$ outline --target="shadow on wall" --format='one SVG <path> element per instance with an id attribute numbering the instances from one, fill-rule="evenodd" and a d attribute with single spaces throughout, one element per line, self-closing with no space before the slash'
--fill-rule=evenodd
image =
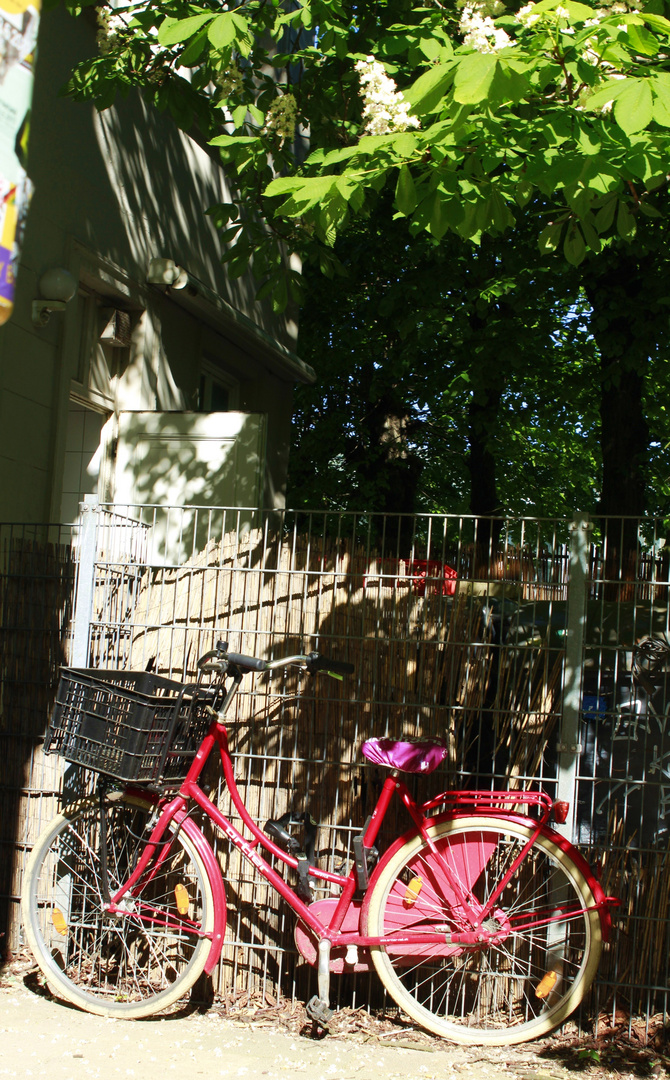
<path id="1" fill-rule="evenodd" d="M 58 96 L 77 62 L 95 52 L 95 24 L 86 16 L 75 19 L 59 8 L 44 13 L 40 29 L 38 60 L 31 124 L 30 173 L 36 188 L 27 227 L 23 261 L 38 273 L 53 259 L 62 260 L 65 238 L 74 238 L 100 256 L 111 260 L 140 282 L 144 281 L 149 258 L 160 254 L 173 258 L 274 335 L 292 345 L 270 306 L 254 302 L 255 285 L 250 274 L 231 283 L 220 262 L 222 247 L 218 231 L 205 211 L 211 205 L 230 200 L 227 185 L 216 152 L 204 149 L 179 129 L 167 114 L 160 113 L 135 93 L 100 114 L 90 105 Z"/>
<path id="2" fill-rule="evenodd" d="M 19 947 L 19 900 L 23 865 L 32 844 L 47 823 L 57 813 L 60 760 L 43 756 L 41 747 L 59 676 L 60 665 L 65 662 L 66 641 L 69 625 L 74 575 L 74 565 L 70 543 L 60 536 L 58 527 L 0 526 L 0 956 Z"/>
<path id="3" fill-rule="evenodd" d="M 236 412 L 216 413 L 121 413 L 116 464 L 115 504 L 129 505 L 131 515 L 135 504 L 156 506 L 149 538 L 149 561 L 154 565 L 179 565 L 205 549 L 224 511 L 169 511 L 161 507 L 258 507 L 262 498 L 265 460 L 265 418 L 261 415 Z"/>

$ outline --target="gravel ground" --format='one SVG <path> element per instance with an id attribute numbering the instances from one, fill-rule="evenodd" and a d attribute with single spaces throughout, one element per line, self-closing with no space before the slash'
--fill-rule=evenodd
<path id="1" fill-rule="evenodd" d="M 595 1040 L 567 1036 L 517 1047 L 489 1049 L 455 1046 L 408 1026 L 372 1019 L 366 1013 L 343 1010 L 337 1016 L 332 1033 L 316 1039 L 302 1007 L 286 1002 L 259 1008 L 253 1001 L 231 1010 L 215 1005 L 203 1011 L 187 1007 L 170 1015 L 141 1021 L 110 1020 L 84 1013 L 53 998 L 34 969 L 22 964 L 6 967 L 0 974 L 0 1076 L 57 1080 L 115 1080 L 119 1079 L 158 1080 L 187 1076 L 216 1078 L 259 1077 L 278 1080 L 291 1073 L 335 1080 L 498 1080 L 574 1080 L 576 1071 L 593 1080 L 648 1078 L 665 1080 L 667 1059 L 656 1048 L 634 1044 L 630 1036 Z"/>
<path id="2" fill-rule="evenodd" d="M 518 1051 L 489 1051 L 431 1046 L 432 1040 L 418 1048 L 386 1044 L 381 1036 L 359 1033 L 315 1039 L 287 1033 L 273 1021 L 243 1021 L 218 1015 L 214 1009 L 200 1015 L 197 1011 L 144 1021 L 110 1020 L 84 1013 L 37 994 L 23 986 L 11 985 L 0 990 L 0 1033 L 2 1041 L 0 1077 L 47 1077 L 51 1080 L 138 1078 L 142 1080 L 165 1080 L 171 1076 L 260 1077 L 276 1080 L 292 1073 L 336 1080 L 377 1080 L 381 1075 L 387 1078 L 455 1078 L 477 1080 L 533 1078 L 540 1080 L 560 1080 L 565 1070 L 541 1067 L 532 1051 L 520 1056 Z"/>

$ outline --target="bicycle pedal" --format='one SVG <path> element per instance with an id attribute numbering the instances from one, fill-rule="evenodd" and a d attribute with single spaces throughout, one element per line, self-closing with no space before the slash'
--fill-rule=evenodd
<path id="1" fill-rule="evenodd" d="M 334 1014 L 334 1010 L 330 1009 L 327 1003 L 323 1001 L 315 995 L 310 1000 L 306 1006 L 306 1010 L 308 1018 L 317 1023 L 323 1028 L 327 1028 Z"/>

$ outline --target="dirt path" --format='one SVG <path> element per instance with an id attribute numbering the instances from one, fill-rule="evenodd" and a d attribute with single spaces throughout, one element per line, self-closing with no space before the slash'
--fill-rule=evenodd
<path id="1" fill-rule="evenodd" d="M 411 1027 L 372 1019 L 364 1013 L 345 1010 L 337 1014 L 334 1033 L 316 1040 L 301 1006 L 283 1002 L 271 1008 L 259 1008 L 257 1004 L 228 1013 L 217 1004 L 202 1012 L 188 1007 L 169 1016 L 140 1021 L 111 1020 L 84 1013 L 53 998 L 32 964 L 19 961 L 0 970 L 0 1078 L 63 1080 L 167 1080 L 194 1076 L 280 1080 L 294 1073 L 317 1080 L 575 1080 L 575 1073 L 591 1080 L 635 1080 L 639 1077 L 666 1080 L 667 1057 L 651 1048 L 611 1039 L 597 1043 L 575 1038 L 552 1039 L 519 1047 L 486 1049 L 455 1046 Z"/>
<path id="2" fill-rule="evenodd" d="M 563 1067 L 544 1063 L 533 1049 L 491 1050 L 452 1047 L 427 1037 L 414 1048 L 402 1044 L 402 1032 L 396 1035 L 392 1044 L 382 1035 L 358 1032 L 318 1040 L 285 1031 L 275 1020 L 245 1021 L 224 1017 L 215 1009 L 141 1021 L 109 1020 L 81 1012 L 31 990 L 18 979 L 0 985 L 0 1077 L 41 1078 L 60 1080 L 135 1078 L 139 1080 L 168 1080 L 173 1077 L 262 1077 L 278 1080 L 295 1073 L 309 1077 L 337 1080 L 428 1080 L 447 1078 L 474 1080 L 564 1080 L 569 1074 Z"/>

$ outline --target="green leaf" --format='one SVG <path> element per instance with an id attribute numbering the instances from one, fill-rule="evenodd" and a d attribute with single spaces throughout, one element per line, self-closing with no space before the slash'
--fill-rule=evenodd
<path id="1" fill-rule="evenodd" d="M 538 239 L 538 245 L 540 252 L 544 254 L 551 253 L 557 250 L 564 224 L 564 219 L 548 224 L 542 231 Z"/>
<path id="2" fill-rule="evenodd" d="M 565 239 L 563 249 L 566 260 L 572 265 L 577 266 L 583 261 L 586 255 L 586 244 L 581 230 L 575 223 L 568 228 Z"/>
<path id="3" fill-rule="evenodd" d="M 670 21 L 664 17 L 659 15 L 649 13 L 644 11 L 639 13 L 644 22 L 654 30 L 667 37 L 670 36 Z"/>
<path id="4" fill-rule="evenodd" d="M 602 248 L 601 240 L 593 224 L 594 220 L 593 216 L 589 213 L 581 218 L 580 225 L 588 248 L 596 253 L 600 252 Z"/>
<path id="5" fill-rule="evenodd" d="M 601 141 L 596 132 L 593 128 L 584 125 L 580 127 L 578 138 L 578 144 L 582 152 L 587 156 L 597 155 L 601 149 Z"/>
<path id="6" fill-rule="evenodd" d="M 271 197 L 293 193 L 303 184 L 303 177 L 281 177 L 273 179 L 265 190 L 264 194 Z M 215 145 L 218 140 L 212 140 Z"/>
<path id="7" fill-rule="evenodd" d="M 248 251 L 243 254 L 233 256 L 230 260 L 226 262 L 226 268 L 228 277 L 233 280 L 242 276 L 248 268 L 250 259 Z"/>
<path id="8" fill-rule="evenodd" d="M 650 79 L 653 95 L 652 111 L 653 119 L 660 125 L 664 127 L 670 127 L 670 74 L 662 73 Z"/>
<path id="9" fill-rule="evenodd" d="M 636 232 L 636 221 L 625 202 L 619 200 L 619 205 L 617 217 L 617 232 L 624 240 L 632 240 Z"/>
<path id="10" fill-rule="evenodd" d="M 272 298 L 272 306 L 275 314 L 281 314 L 285 309 L 288 302 L 288 291 L 286 279 L 283 274 L 278 280 Z"/>
<path id="11" fill-rule="evenodd" d="M 433 199 L 428 230 L 438 241 L 445 235 L 449 225 L 447 206 L 439 191 L 435 191 L 433 195 Z"/>
<path id="12" fill-rule="evenodd" d="M 617 80 L 609 79 L 585 102 L 584 110 L 588 112 L 599 111 L 607 104 L 616 100 L 624 90 L 627 84 L 627 80 Z"/>
<path id="13" fill-rule="evenodd" d="M 625 82 L 623 90 L 618 96 L 614 104 L 614 114 L 617 124 L 628 134 L 640 131 L 647 127 L 652 119 L 652 94 L 648 79 L 630 79 Z"/>
<path id="14" fill-rule="evenodd" d="M 516 188 L 515 197 L 517 204 L 520 208 L 524 208 L 528 203 L 532 197 L 534 192 L 534 185 L 523 180 L 518 183 Z"/>
<path id="15" fill-rule="evenodd" d="M 638 205 L 638 211 L 645 216 L 651 218 L 663 218 L 664 216 L 658 209 L 642 199 Z"/>
<path id="16" fill-rule="evenodd" d="M 220 135 L 209 141 L 209 145 L 218 146 L 224 149 L 233 149 L 251 144 L 258 144 L 260 147 L 261 139 L 257 136 L 240 136 Z"/>
<path id="17" fill-rule="evenodd" d="M 277 284 L 277 275 L 274 275 L 266 280 L 264 284 L 257 290 L 255 297 L 257 301 L 261 301 L 271 295 Z"/>
<path id="18" fill-rule="evenodd" d="M 503 232 L 507 227 L 515 225 L 514 218 L 507 204 L 498 191 L 493 189 L 489 200 L 491 215 L 491 220 L 494 227 L 498 232 Z"/>
<path id="19" fill-rule="evenodd" d="M 611 227 L 614 221 L 614 218 L 618 203 L 618 199 L 616 195 L 611 195 L 595 215 L 595 227 L 600 234 L 606 233 Z"/>
<path id="20" fill-rule="evenodd" d="M 627 39 L 633 51 L 639 54 L 650 57 L 657 55 L 660 47 L 656 37 L 648 30 L 644 27 L 630 23 L 627 28 Z"/>
<path id="21" fill-rule="evenodd" d="M 419 115 L 424 115 L 432 111 L 445 95 L 454 77 L 455 66 L 452 62 L 433 66 L 416 80 L 409 89 L 403 91 L 403 95 L 412 107 L 412 111 Z"/>
<path id="22" fill-rule="evenodd" d="M 570 17 L 570 21 L 578 23 L 584 21 L 593 17 L 593 9 L 583 4 L 576 2 L 576 0 L 568 0 L 562 6 L 566 7 Z"/>
<path id="23" fill-rule="evenodd" d="M 457 67 L 454 82 L 454 100 L 464 104 L 476 104 L 485 100 L 490 92 L 498 66 L 498 59 L 495 55 L 488 53 L 474 53 L 463 56 Z"/>
<path id="24" fill-rule="evenodd" d="M 186 41 L 191 37 L 208 22 L 215 18 L 214 12 L 190 17 L 176 22 L 171 19 L 164 19 L 158 32 L 158 43 L 167 47 Z"/>
<path id="25" fill-rule="evenodd" d="M 236 37 L 236 26 L 231 12 L 227 12 L 217 16 L 212 22 L 208 30 L 208 37 L 210 42 L 215 49 L 222 51 L 233 43 Z"/>
<path id="26" fill-rule="evenodd" d="M 398 175 L 398 183 L 396 186 L 396 204 L 400 213 L 407 217 L 411 214 L 416 206 L 416 191 L 412 174 L 406 165 L 401 165 Z"/>
<path id="27" fill-rule="evenodd" d="M 196 35 L 180 56 L 180 64 L 186 67 L 196 64 L 200 58 L 203 52 L 207 38 L 207 33 L 204 28 L 200 33 Z"/>
<path id="28" fill-rule="evenodd" d="M 418 46 L 421 54 L 431 61 L 443 57 L 445 53 L 453 53 L 450 43 L 447 38 L 438 41 L 435 37 L 429 36 L 421 39 Z"/>

